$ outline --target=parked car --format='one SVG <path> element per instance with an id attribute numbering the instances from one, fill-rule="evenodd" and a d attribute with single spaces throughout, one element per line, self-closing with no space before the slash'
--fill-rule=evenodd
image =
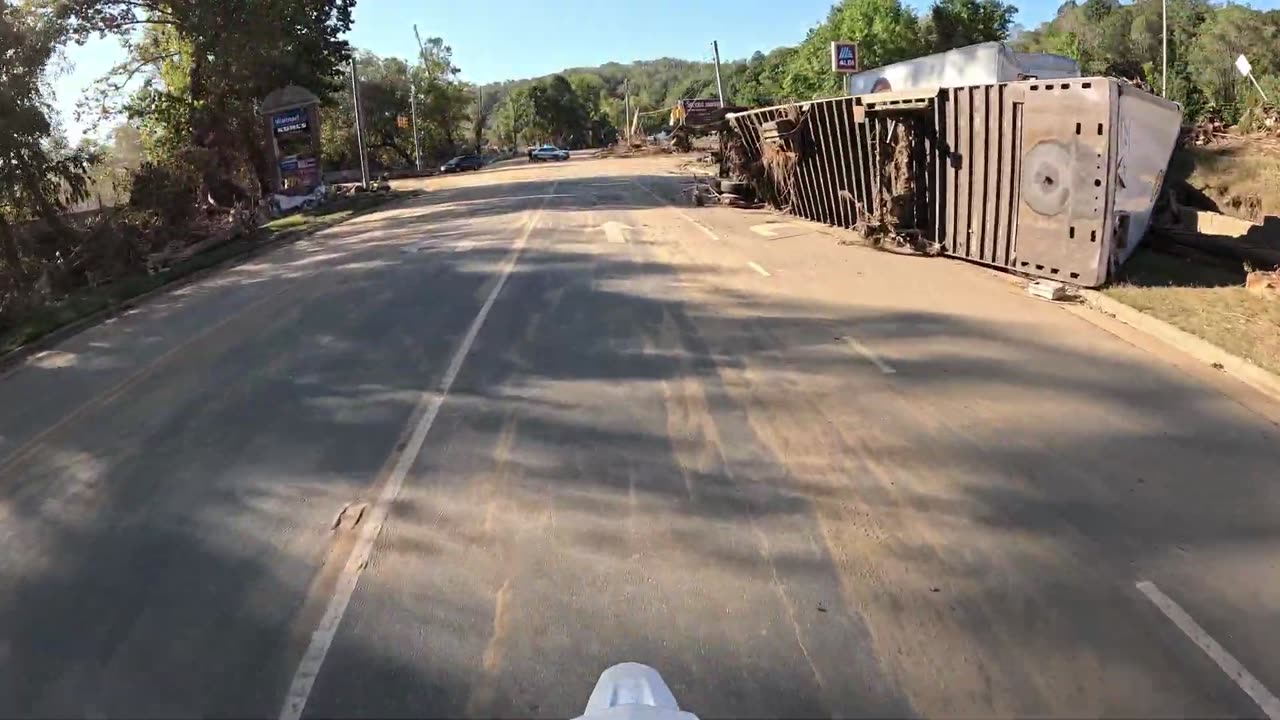
<path id="1" fill-rule="evenodd" d="M 544 161 L 567 160 L 571 157 L 569 151 L 561 149 L 551 145 L 544 145 L 534 149 L 530 155 L 530 161 Z"/>
<path id="2" fill-rule="evenodd" d="M 458 156 L 453 158 L 440 167 L 440 173 L 449 173 L 481 169 L 485 164 L 483 158 L 478 155 L 468 155 Z"/>

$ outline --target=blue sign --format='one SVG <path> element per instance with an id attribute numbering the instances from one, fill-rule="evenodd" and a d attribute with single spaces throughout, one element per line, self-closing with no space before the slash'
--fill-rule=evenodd
<path id="1" fill-rule="evenodd" d="M 831 45 L 832 71 L 836 72 L 851 73 L 860 71 L 857 43 L 834 41 Z"/>
<path id="2" fill-rule="evenodd" d="M 309 130 L 308 114 L 305 108 L 299 108 L 275 115 L 272 120 L 275 135 L 279 136 L 287 134 L 305 132 Z"/>

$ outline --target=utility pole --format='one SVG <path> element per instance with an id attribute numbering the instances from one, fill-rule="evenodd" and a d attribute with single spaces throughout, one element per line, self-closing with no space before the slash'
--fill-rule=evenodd
<path id="1" fill-rule="evenodd" d="M 624 123 L 625 141 L 629 146 L 631 137 L 630 128 L 630 112 L 629 89 L 629 82 L 627 78 L 624 78 Z"/>
<path id="2" fill-rule="evenodd" d="M 714 57 L 714 65 L 717 89 L 719 99 L 721 108 L 725 107 L 725 99 L 721 76 L 720 59 L 717 41 L 713 41 L 712 45 Z"/>
<path id="3" fill-rule="evenodd" d="M 518 151 L 519 145 L 517 125 L 516 110 L 514 102 L 515 96 L 514 92 L 510 92 L 508 95 L 509 108 L 511 119 L 512 145 L 513 151 Z"/>
<path id="4" fill-rule="evenodd" d="M 410 76 L 411 90 L 411 107 L 412 129 L 414 140 L 415 164 L 417 172 L 422 173 L 422 167 L 416 111 L 416 88 L 412 76 Z"/>
<path id="5" fill-rule="evenodd" d="M 367 188 L 369 184 L 369 169 L 364 137 L 364 133 L 359 86 L 357 62 L 353 54 L 351 61 L 351 66 L 353 101 L 359 158 L 360 162 L 362 181 L 362 185 Z"/>
<path id="6" fill-rule="evenodd" d="M 1167 17 L 1167 0 L 1162 0 L 1162 97 L 1167 98 L 1167 42 L 1168 38 Z"/>
<path id="7" fill-rule="evenodd" d="M 476 154 L 481 154 L 481 147 L 483 131 L 483 116 L 482 112 L 483 104 L 483 88 L 477 84 L 477 103 L 475 121 L 478 127 L 474 129 L 476 142 L 475 149 Z"/>

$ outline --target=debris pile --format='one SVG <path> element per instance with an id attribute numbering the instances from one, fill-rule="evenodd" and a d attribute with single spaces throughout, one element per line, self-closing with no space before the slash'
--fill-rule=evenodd
<path id="1" fill-rule="evenodd" d="M 1280 271 L 1251 271 L 1246 278 L 1246 290 L 1265 299 L 1274 300 L 1280 300 Z"/>
<path id="2" fill-rule="evenodd" d="M 760 173 L 754 173 L 756 185 L 762 199 L 785 211 L 790 208 L 794 200 L 797 169 L 804 151 L 802 130 L 807 119 L 807 115 L 802 116 L 795 104 L 786 108 L 783 116 L 761 125 L 761 144 Z"/>
<path id="3" fill-rule="evenodd" d="M 1273 104 L 1264 102 L 1245 111 L 1241 116 L 1238 125 L 1228 126 L 1217 108 L 1210 108 L 1195 125 L 1184 127 L 1180 137 L 1180 145 L 1201 147 L 1221 143 L 1228 140 L 1237 138 L 1254 140 L 1261 139 L 1280 138 L 1280 107 Z"/>
<path id="4" fill-rule="evenodd" d="M 682 125 L 674 129 L 670 137 L 670 144 L 672 149 L 676 152 L 683 153 L 691 151 L 693 147 L 688 128 Z"/>
<path id="5" fill-rule="evenodd" d="M 1245 111 L 1240 120 L 1239 128 L 1245 132 L 1274 138 L 1280 136 L 1280 107 L 1270 103 L 1263 103 Z"/>

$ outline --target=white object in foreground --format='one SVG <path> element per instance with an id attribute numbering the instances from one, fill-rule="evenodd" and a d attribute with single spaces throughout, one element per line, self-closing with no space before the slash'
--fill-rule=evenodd
<path id="1" fill-rule="evenodd" d="M 604 231 L 608 242 L 616 244 L 625 244 L 626 242 L 624 230 L 629 230 L 634 228 L 617 221 L 610 220 L 599 227 Z"/>
<path id="2" fill-rule="evenodd" d="M 638 663 L 629 662 L 615 665 L 605 670 L 600 677 L 590 696 L 583 714 L 576 720 L 698 720 L 697 716 L 689 712 L 681 711 L 673 694 L 660 675 L 654 668 Z"/>
<path id="3" fill-rule="evenodd" d="M 1235 66 L 1241 75 L 1248 77 L 1251 73 L 1251 65 L 1244 54 L 1240 54 L 1235 61 Z"/>
<path id="4" fill-rule="evenodd" d="M 1052 301 L 1059 301 L 1064 300 L 1070 297 L 1071 293 L 1064 284 L 1056 282 L 1043 280 L 1036 280 L 1029 283 L 1027 290 L 1031 296 Z"/>

